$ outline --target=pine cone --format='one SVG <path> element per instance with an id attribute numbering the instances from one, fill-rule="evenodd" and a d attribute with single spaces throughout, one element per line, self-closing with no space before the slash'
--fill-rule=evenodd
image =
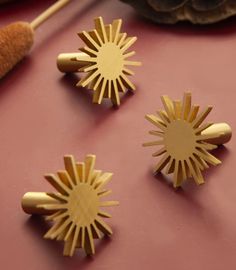
<path id="1" fill-rule="evenodd" d="M 160 23 L 173 24 L 179 21 L 189 21 L 195 24 L 208 24 L 217 22 L 227 18 L 231 16 L 236 15 L 236 0 L 120 0 L 127 3 L 128 3 L 134 7 L 139 13 L 153 21 Z"/>

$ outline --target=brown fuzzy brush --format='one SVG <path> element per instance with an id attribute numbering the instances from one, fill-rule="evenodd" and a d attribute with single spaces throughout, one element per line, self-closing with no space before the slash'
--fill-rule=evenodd
<path id="1" fill-rule="evenodd" d="M 62 8 L 71 1 L 69 0 L 59 0 L 40 15 L 36 19 L 30 23 L 26 22 L 16 22 L 6 26 L 0 29 L 0 79 L 8 73 L 17 63 L 23 59 L 25 55 L 27 55 L 31 48 L 34 42 L 34 30 L 38 27 L 49 18 L 56 12 Z"/>
<path id="2" fill-rule="evenodd" d="M 34 31 L 29 23 L 25 22 L 15 22 L 1 29 L 0 30 L 0 49 L 1 47 L 0 54 L 0 79 L 8 72 L 28 53 L 31 48 L 33 44 L 34 38 Z"/>

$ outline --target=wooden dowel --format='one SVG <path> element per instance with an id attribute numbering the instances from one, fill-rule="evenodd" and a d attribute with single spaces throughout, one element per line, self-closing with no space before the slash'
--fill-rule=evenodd
<path id="1" fill-rule="evenodd" d="M 70 2 L 72 1 L 70 0 L 60 0 L 51 6 L 41 14 L 37 17 L 30 23 L 31 27 L 35 30 L 36 29 L 43 23 L 48 19 L 54 14 L 61 9 Z"/>
<path id="2" fill-rule="evenodd" d="M 35 214 L 48 215 L 53 213 L 56 211 L 44 209 L 43 208 L 39 208 L 38 205 L 46 204 L 50 204 L 57 203 L 57 200 L 56 200 L 49 196 L 44 192 L 26 192 L 22 198 L 21 205 L 25 213 L 30 214 Z"/>
<path id="3" fill-rule="evenodd" d="M 63 53 L 58 55 L 57 60 L 57 66 L 60 71 L 66 73 L 74 72 L 78 72 L 80 68 L 85 67 L 83 66 L 89 65 L 90 62 L 89 61 L 90 56 L 89 56 L 85 53 L 81 52 L 77 52 L 75 53 Z"/>

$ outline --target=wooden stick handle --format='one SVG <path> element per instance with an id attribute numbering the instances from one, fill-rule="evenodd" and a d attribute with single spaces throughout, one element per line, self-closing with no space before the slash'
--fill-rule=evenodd
<path id="1" fill-rule="evenodd" d="M 46 204 L 52 204 L 57 203 L 57 200 L 54 199 L 47 195 L 47 193 L 43 192 L 26 192 L 22 198 L 21 205 L 25 213 L 30 214 L 35 214 L 48 215 L 53 213 L 56 211 L 44 209 L 38 207 L 39 205 Z"/>
<path id="2" fill-rule="evenodd" d="M 66 73 L 74 72 L 78 72 L 80 68 L 81 68 L 89 64 L 89 56 L 85 53 L 61 53 L 63 54 L 59 54 L 57 58 L 57 66 L 60 71 Z"/>
<path id="3" fill-rule="evenodd" d="M 217 145 L 221 145 L 226 143 L 229 142 L 232 136 L 232 131 L 230 126 L 226 123 L 217 123 L 215 124 L 214 124 L 202 132 L 201 135 L 213 135 L 211 136 L 215 138 L 205 140 L 206 142 Z"/>
<path id="4" fill-rule="evenodd" d="M 46 10 L 32 21 L 30 24 L 32 28 L 33 29 L 35 30 L 36 29 L 43 23 L 58 11 L 61 9 L 70 2 L 72 1 L 70 0 L 58 0 L 58 1 Z"/>

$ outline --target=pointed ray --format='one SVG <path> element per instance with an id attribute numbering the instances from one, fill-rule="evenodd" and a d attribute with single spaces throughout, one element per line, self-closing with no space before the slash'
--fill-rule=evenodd
<path id="1" fill-rule="evenodd" d="M 97 79 L 95 84 L 94 85 L 93 90 L 97 90 L 98 87 L 103 79 L 103 78 L 100 74 Z"/>
<path id="2" fill-rule="evenodd" d="M 124 63 L 124 65 L 131 66 L 141 66 L 141 62 L 137 61 L 131 61 L 125 60 Z"/>
<path id="3" fill-rule="evenodd" d="M 100 90 L 101 87 L 100 86 L 94 91 L 93 96 L 93 102 L 94 104 L 98 104 L 99 97 L 101 89 Z"/>
<path id="4" fill-rule="evenodd" d="M 168 96 L 164 95 L 160 97 L 162 98 L 161 99 L 166 112 L 169 118 L 170 119 L 174 119 L 174 112 L 173 103 L 172 101 Z"/>
<path id="5" fill-rule="evenodd" d="M 221 161 L 216 158 L 205 150 L 203 149 L 197 149 L 196 148 L 195 153 L 198 155 L 204 160 L 209 163 L 215 166 L 216 165 L 221 164 Z"/>
<path id="6" fill-rule="evenodd" d="M 117 83 L 117 81 L 115 80 L 112 81 L 113 87 L 113 96 L 112 100 L 113 104 L 118 105 L 119 107 L 120 103 L 120 100 L 118 88 Z"/>
<path id="7" fill-rule="evenodd" d="M 92 232 L 90 227 L 86 227 L 85 234 L 85 248 L 86 254 L 90 254 L 88 255 L 92 254 L 91 255 L 95 253 L 95 249 L 94 244 Z"/>
<path id="8" fill-rule="evenodd" d="M 123 55 L 124 60 L 125 59 L 135 55 L 137 53 L 135 51 L 131 51 L 129 52 L 128 52 L 124 54 Z"/>
<path id="9" fill-rule="evenodd" d="M 118 85 L 122 92 L 125 92 L 126 90 L 124 85 L 120 77 L 118 77 L 117 80 Z"/>
<path id="10" fill-rule="evenodd" d="M 76 184 L 79 182 L 78 172 L 77 174 L 76 166 L 76 162 L 73 155 L 66 155 L 65 157 L 64 155 L 64 160 L 65 168 L 71 178 L 75 185 Z"/>
<path id="11" fill-rule="evenodd" d="M 91 183 L 94 167 L 96 159 L 96 157 L 97 156 L 89 154 L 91 155 L 87 155 L 85 159 L 85 182 L 90 183 Z"/>
<path id="12" fill-rule="evenodd" d="M 163 147 L 162 148 L 152 154 L 153 157 L 157 157 L 162 155 L 162 154 L 166 153 L 166 149 L 167 148 Z"/>
<path id="13" fill-rule="evenodd" d="M 101 234 L 94 221 L 91 225 L 91 230 L 94 238 L 96 238 L 100 239 L 101 238 Z"/>
<path id="14" fill-rule="evenodd" d="M 63 223 L 63 220 L 61 220 L 55 223 L 54 224 L 47 232 L 43 237 L 46 239 L 53 239 L 52 234 L 54 232 L 59 228 L 60 228 Z"/>
<path id="15" fill-rule="evenodd" d="M 108 183 L 111 179 L 113 175 L 113 173 L 110 173 L 106 172 L 104 173 L 100 176 L 98 181 L 95 184 L 95 189 L 97 189 L 101 190 L 102 187 Z"/>
<path id="16" fill-rule="evenodd" d="M 90 35 L 95 41 L 98 45 L 102 46 L 103 42 L 100 36 L 97 31 L 98 30 L 94 30 L 89 32 Z"/>
<path id="17" fill-rule="evenodd" d="M 48 175 L 44 175 L 45 179 L 59 192 L 62 194 L 68 194 L 70 193 L 70 189 L 62 182 L 61 181 L 59 178 L 52 174 L 46 174 Z"/>
<path id="18" fill-rule="evenodd" d="M 194 105 L 192 108 L 191 112 L 189 114 L 188 122 L 191 123 L 196 119 L 200 106 L 196 105 L 198 106 Z"/>
<path id="19" fill-rule="evenodd" d="M 86 46 L 83 47 L 78 49 L 80 50 L 80 51 L 85 53 L 92 57 L 96 57 L 98 53 L 97 51 L 90 48 Z M 76 60 L 79 61 L 79 59 Z"/>
<path id="20" fill-rule="evenodd" d="M 206 150 L 213 150 L 217 148 L 218 148 L 218 146 L 213 144 L 202 142 L 200 143 L 196 143 L 196 145 L 198 148 L 202 148 Z"/>
<path id="21" fill-rule="evenodd" d="M 166 127 L 170 122 L 170 121 L 167 114 L 166 114 L 164 110 L 161 110 L 157 111 L 157 113 L 160 117 L 163 122 L 163 123 Z"/>
<path id="22" fill-rule="evenodd" d="M 70 256 L 70 251 L 72 243 L 72 237 L 69 237 L 71 238 L 67 241 L 65 241 L 64 246 L 63 252 L 63 256 Z"/>
<path id="23" fill-rule="evenodd" d="M 119 35 L 118 39 L 117 46 L 120 47 L 122 46 L 124 41 L 127 36 L 127 34 L 125 33 L 123 33 Z"/>
<path id="24" fill-rule="evenodd" d="M 101 218 L 97 217 L 95 221 L 95 223 L 98 229 L 104 233 L 105 234 L 111 235 L 112 234 L 112 230 L 111 229 Z"/>
<path id="25" fill-rule="evenodd" d="M 197 180 L 199 185 L 203 184 L 204 182 L 204 180 L 200 169 L 197 163 L 193 163 L 195 162 L 191 159 L 193 158 L 190 158 L 190 163 L 191 161 L 192 167 L 193 167 L 197 177 L 196 181 Z"/>
<path id="26" fill-rule="evenodd" d="M 94 170 L 93 173 L 91 183 L 92 186 L 96 181 L 97 183 L 97 181 L 100 177 L 102 173 L 102 171 L 100 170 Z"/>
<path id="27" fill-rule="evenodd" d="M 170 174 L 174 172 L 175 164 L 176 163 L 174 158 L 172 157 L 170 157 L 170 160 L 167 165 L 166 170 L 166 174 Z"/>
<path id="28" fill-rule="evenodd" d="M 76 167 L 78 175 L 80 182 L 85 182 L 85 164 L 82 162 L 78 162 L 77 164 L 76 162 Z"/>
<path id="29" fill-rule="evenodd" d="M 170 157 L 168 153 L 166 153 L 154 168 L 154 173 L 157 173 L 161 171 L 168 163 L 170 159 Z"/>
<path id="30" fill-rule="evenodd" d="M 183 181 L 184 180 L 188 179 L 187 178 L 186 164 L 184 160 L 181 160 L 182 174 Z"/>
<path id="31" fill-rule="evenodd" d="M 77 85 L 80 86 L 85 87 L 93 80 L 99 75 L 99 71 L 97 70 L 93 71 L 95 72 L 90 72 L 82 79 L 81 79 Z"/>
<path id="32" fill-rule="evenodd" d="M 183 181 L 182 167 L 180 165 L 180 161 L 176 161 L 174 171 L 174 186 L 175 188 L 180 187 Z"/>
<path id="33" fill-rule="evenodd" d="M 83 32 L 78 33 L 79 36 L 89 48 L 93 49 L 97 51 L 99 50 L 99 44 L 97 44 L 95 40 L 85 31 L 81 31 Z"/>
<path id="34" fill-rule="evenodd" d="M 154 115 L 145 115 L 145 119 L 146 119 L 153 124 L 159 128 L 163 131 L 167 130 L 166 129 L 166 127 L 162 121 L 160 121 L 160 119 Z"/>
<path id="35" fill-rule="evenodd" d="M 50 221 L 54 220 L 57 216 L 59 216 L 63 213 L 65 212 L 63 210 L 59 211 L 61 210 L 57 211 L 54 213 L 50 215 L 45 217 L 45 220 Z"/>
<path id="36" fill-rule="evenodd" d="M 64 203 L 68 200 L 68 196 L 65 196 L 60 193 L 53 193 L 47 192 L 46 194 L 52 198 L 58 200 L 58 203 Z"/>
<path id="37" fill-rule="evenodd" d="M 85 56 L 84 58 L 79 56 L 79 57 L 72 58 L 71 60 L 74 61 L 78 61 L 84 65 L 84 66 L 79 69 L 80 71 L 81 69 L 83 72 L 83 68 L 97 63 L 97 59 L 96 57 L 92 57 L 88 55 L 85 59 Z"/>
<path id="38" fill-rule="evenodd" d="M 181 117 L 181 108 L 182 110 L 181 105 L 181 101 L 175 101 L 173 102 L 174 106 L 175 118 L 178 119 L 182 118 Z"/>
<path id="39" fill-rule="evenodd" d="M 116 45 L 117 42 L 121 27 L 122 23 L 122 20 L 120 19 L 116 19 L 118 20 L 114 20 L 112 23 L 113 33 L 113 41 Z"/>
<path id="40" fill-rule="evenodd" d="M 66 212 L 61 213 L 60 215 L 58 215 L 52 219 L 55 221 L 66 218 L 67 216 L 68 218 L 68 213 Z"/>
<path id="41" fill-rule="evenodd" d="M 201 164 L 204 169 L 208 169 L 209 167 L 209 166 L 205 160 L 204 160 L 200 157 L 194 153 L 193 155 L 195 158 L 196 159 L 197 159 L 199 164 Z"/>
<path id="42" fill-rule="evenodd" d="M 127 68 L 123 67 L 123 73 L 127 75 L 134 75 L 135 73 L 131 70 Z"/>
<path id="43" fill-rule="evenodd" d="M 70 176 L 67 171 L 63 170 L 57 172 L 58 176 L 63 183 L 69 188 L 71 188 L 75 185 L 74 184 Z"/>
<path id="44" fill-rule="evenodd" d="M 160 137 L 164 138 L 162 137 L 164 137 L 164 133 L 160 131 L 152 130 L 148 132 L 150 133 L 149 134 Z"/>
<path id="45" fill-rule="evenodd" d="M 73 223 L 72 222 L 64 238 L 64 241 L 68 241 L 71 236 L 72 235 L 74 235 L 72 233 L 76 225 Z"/>
<path id="46" fill-rule="evenodd" d="M 79 236 L 78 243 L 80 247 L 84 248 L 85 244 L 85 227 L 81 227 L 80 230 Z"/>
<path id="47" fill-rule="evenodd" d="M 103 201 L 101 202 L 100 203 L 101 208 L 102 207 L 106 207 L 115 206 L 119 205 L 119 202 L 117 201 Z"/>
<path id="48" fill-rule="evenodd" d="M 65 236 L 67 231 L 65 230 L 55 238 L 54 239 L 58 241 L 62 241 L 63 240 Z"/>
<path id="49" fill-rule="evenodd" d="M 59 228 L 58 228 L 51 234 L 51 238 L 56 238 L 59 234 L 63 232 L 70 223 L 71 222 L 70 219 L 65 219 L 64 221 Z"/>
<path id="50" fill-rule="evenodd" d="M 105 79 L 103 79 L 100 93 L 99 95 L 98 104 L 101 104 L 102 100 L 104 95 L 105 89 L 107 82 Z"/>
<path id="51" fill-rule="evenodd" d="M 102 190 L 104 191 L 100 191 L 97 193 L 100 198 L 111 194 L 113 192 L 110 190 Z"/>
<path id="52" fill-rule="evenodd" d="M 110 214 L 103 211 L 99 211 L 98 214 L 100 216 L 106 218 L 111 218 L 112 216 Z"/>
<path id="53" fill-rule="evenodd" d="M 196 119 L 192 122 L 192 126 L 195 128 L 199 127 L 201 124 L 206 118 L 212 109 L 212 107 L 208 106 L 210 107 L 208 107 L 201 113 L 200 114 L 197 118 L 196 116 Z"/>
<path id="54" fill-rule="evenodd" d="M 78 227 L 76 227 L 75 230 L 75 232 L 73 236 L 72 244 L 70 250 L 70 256 L 73 256 L 76 246 L 78 238 L 80 228 Z"/>
<path id="55" fill-rule="evenodd" d="M 108 94 L 108 98 L 111 98 L 111 89 L 112 91 L 111 86 L 111 80 L 107 80 L 107 86 Z"/>
<path id="56" fill-rule="evenodd" d="M 181 115 L 181 119 L 187 120 L 189 116 L 191 109 L 191 93 L 184 93 L 183 103 Z"/>
<path id="57" fill-rule="evenodd" d="M 128 88 L 130 90 L 134 91 L 136 88 L 134 84 L 129 80 L 125 74 L 121 74 L 120 77 L 122 81 L 126 88 Z"/>
<path id="58" fill-rule="evenodd" d="M 162 140 L 158 140 L 160 141 L 154 141 L 143 143 L 143 145 L 144 147 L 149 146 L 160 145 L 164 145 L 164 141 Z"/>
<path id="59" fill-rule="evenodd" d="M 106 33 L 108 38 L 108 42 L 112 42 L 112 26 L 113 25 L 109 24 L 105 26 Z"/>
<path id="60" fill-rule="evenodd" d="M 107 38 L 107 37 L 104 24 L 102 17 L 99 17 L 94 20 L 95 26 L 96 29 L 98 33 L 103 41 L 103 43 L 106 43 L 108 41 Z"/>
<path id="61" fill-rule="evenodd" d="M 187 159 L 186 161 L 192 177 L 193 177 L 197 185 L 203 184 L 204 182 L 203 178 L 198 167 L 197 168 L 196 164 L 193 163 L 191 159 Z"/>
<path id="62" fill-rule="evenodd" d="M 128 37 L 125 41 L 121 47 L 121 50 L 123 53 L 136 42 L 137 38 L 138 37 Z"/>
<path id="63" fill-rule="evenodd" d="M 98 65 L 96 63 L 92 63 L 92 64 L 86 66 L 79 69 L 79 72 L 93 72 L 98 69 Z"/>

